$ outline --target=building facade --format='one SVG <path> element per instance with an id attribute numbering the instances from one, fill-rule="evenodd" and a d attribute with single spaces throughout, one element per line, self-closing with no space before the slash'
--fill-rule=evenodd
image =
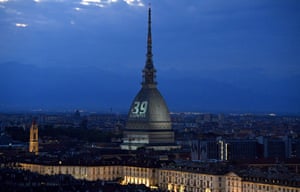
<path id="1" fill-rule="evenodd" d="M 211 172 L 202 171 L 198 168 L 171 167 L 165 168 L 155 168 L 139 166 L 125 165 L 108 165 L 90 166 L 68 165 L 63 165 L 58 163 L 58 165 L 46 165 L 27 163 L 19 163 L 18 168 L 32 171 L 44 175 L 68 174 L 77 179 L 83 179 L 93 181 L 97 180 L 112 181 L 120 181 L 121 184 L 143 184 L 148 187 L 152 187 L 167 191 L 182 192 L 188 191 L 193 192 L 267 192 L 300 192 L 300 179 L 295 178 L 292 180 L 288 178 L 263 177 L 258 175 L 245 175 L 241 176 L 233 172 L 224 173 L 209 171 Z"/>

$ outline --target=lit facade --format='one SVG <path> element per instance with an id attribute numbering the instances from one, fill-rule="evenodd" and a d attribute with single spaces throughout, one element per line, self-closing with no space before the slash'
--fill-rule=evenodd
<path id="1" fill-rule="evenodd" d="M 221 175 L 212 175 L 203 173 L 195 172 L 180 171 L 167 169 L 163 169 L 159 171 L 159 187 L 162 189 L 170 191 L 181 192 L 187 191 L 198 192 L 215 192 L 224 191 L 225 187 L 224 184 L 224 177 Z"/>
<path id="2" fill-rule="evenodd" d="M 18 167 L 25 170 L 29 170 L 43 175 L 68 174 L 77 179 L 84 179 L 93 181 L 98 180 L 110 181 L 117 180 L 122 184 L 143 184 L 149 187 L 157 187 L 163 190 L 178 192 L 190 191 L 193 192 L 263 192 L 267 191 L 272 192 L 300 192 L 300 181 L 288 181 L 289 178 L 277 179 L 270 179 L 256 176 L 242 177 L 233 172 L 230 172 L 226 174 L 215 174 L 203 173 L 196 169 L 190 170 L 182 170 L 166 168 L 150 168 L 139 166 L 115 165 L 91 166 L 61 165 L 46 165 L 23 163 L 19 163 Z"/>
<path id="3" fill-rule="evenodd" d="M 123 169 L 123 177 L 122 184 L 143 184 L 147 186 L 148 187 L 157 185 L 157 180 L 158 170 L 155 168 L 148 168 L 132 166 L 124 166 Z"/>
<path id="4" fill-rule="evenodd" d="M 27 170 L 38 173 L 42 175 L 49 175 L 62 174 L 71 175 L 76 179 L 83 179 L 93 181 L 98 180 L 111 181 L 123 177 L 123 167 L 121 166 L 90 166 L 68 165 L 48 165 L 36 164 L 20 163 L 19 165 L 22 169 Z"/>
<path id="5" fill-rule="evenodd" d="M 38 164 L 20 163 L 19 165 L 22 169 L 27 170 L 38 173 L 44 175 L 49 175 L 64 174 L 73 176 L 76 179 L 83 179 L 93 181 L 98 180 L 109 181 L 118 180 L 122 178 L 121 184 L 143 184 L 148 187 L 157 185 L 157 169 L 153 168 L 149 168 L 132 166 L 117 166 L 113 165 L 101 166 L 88 166 L 66 165 L 44 165 Z"/>

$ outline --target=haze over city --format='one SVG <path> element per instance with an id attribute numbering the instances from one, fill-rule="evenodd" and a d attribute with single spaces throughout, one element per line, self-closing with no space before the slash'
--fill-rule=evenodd
<path id="1" fill-rule="evenodd" d="M 157 70 L 158 87 L 165 98 L 171 111 L 239 112 L 299 113 L 300 105 L 300 57 L 299 53 L 300 39 L 300 2 L 296 0 L 281 1 L 277 0 L 233 0 L 229 1 L 213 0 L 151 0 L 153 14 L 152 21 L 154 64 Z M 81 109 L 85 110 L 127 112 L 132 99 L 140 88 L 142 79 L 142 70 L 145 64 L 147 23 L 147 10 L 149 1 L 137 0 L 38 0 L 31 1 L 12 0 L 0 0 L 0 111 L 37 110 L 64 110 Z"/>

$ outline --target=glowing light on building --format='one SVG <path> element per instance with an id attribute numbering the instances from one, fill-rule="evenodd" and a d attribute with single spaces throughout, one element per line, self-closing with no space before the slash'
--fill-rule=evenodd
<path id="1" fill-rule="evenodd" d="M 121 182 L 123 185 L 132 184 L 136 184 L 138 185 L 143 184 L 148 187 L 150 187 L 150 179 L 141 177 L 127 176 L 125 176 L 123 181 Z"/>

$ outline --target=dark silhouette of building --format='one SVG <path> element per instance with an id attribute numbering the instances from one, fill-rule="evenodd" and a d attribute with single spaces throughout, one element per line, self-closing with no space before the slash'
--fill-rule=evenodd
<path id="1" fill-rule="evenodd" d="M 227 141 L 226 139 L 227 151 L 227 160 L 233 161 L 236 160 L 255 160 L 257 157 L 257 141 L 254 139 L 228 139 Z"/>
<path id="2" fill-rule="evenodd" d="M 284 140 L 277 138 L 270 138 L 266 137 L 265 139 L 264 137 L 264 157 L 267 158 L 285 159 L 286 157 L 286 142 Z"/>

